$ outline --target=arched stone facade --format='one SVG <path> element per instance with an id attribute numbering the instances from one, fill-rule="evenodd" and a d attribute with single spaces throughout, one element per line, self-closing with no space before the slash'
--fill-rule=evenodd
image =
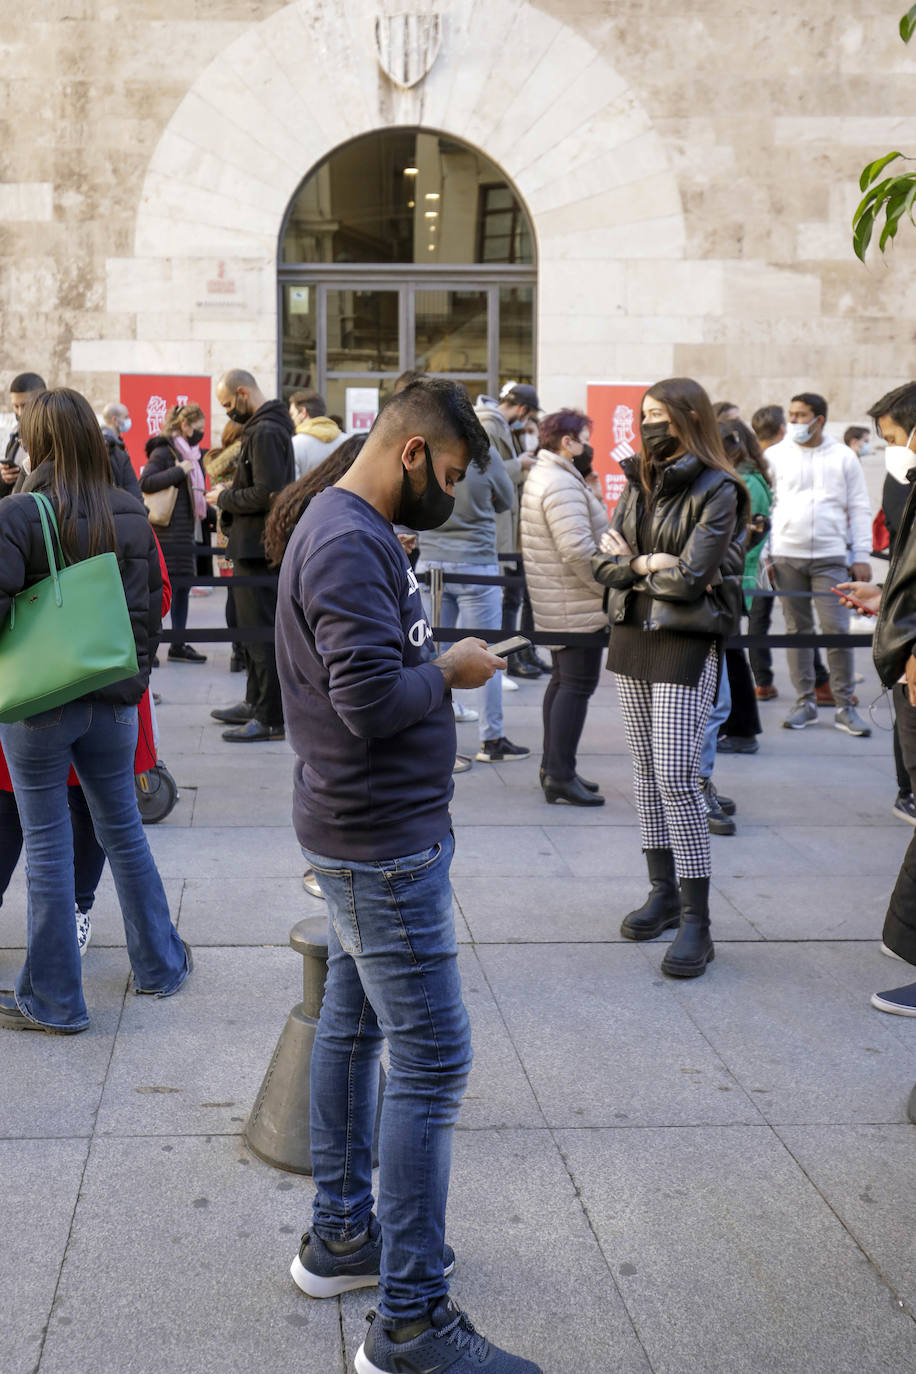
<path id="1" fill-rule="evenodd" d="M 685 226 L 678 188 L 663 142 L 626 82 L 588 37 L 524 0 L 440 0 L 442 47 L 426 78 L 404 91 L 382 73 L 375 47 L 376 0 L 299 0 L 243 31 L 200 73 L 167 124 L 149 163 L 138 211 L 133 255 L 106 260 L 109 313 L 137 313 L 136 338 L 73 342 L 71 364 L 76 372 L 155 371 L 217 374 L 228 365 L 246 365 L 271 380 L 276 370 L 276 253 L 283 215 L 303 176 L 325 155 L 352 137 L 384 126 L 415 125 L 442 130 L 473 144 L 504 169 L 527 202 L 538 240 L 538 382 L 547 405 L 582 401 L 588 378 L 643 379 L 672 372 L 676 344 L 684 338 L 683 314 L 722 309 L 707 265 L 684 262 Z M 659 262 L 669 264 L 659 293 Z M 677 312 L 664 294 L 678 291 Z"/>

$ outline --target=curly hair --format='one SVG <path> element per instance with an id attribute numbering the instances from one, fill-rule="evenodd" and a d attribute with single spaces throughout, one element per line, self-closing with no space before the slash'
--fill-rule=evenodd
<path id="1" fill-rule="evenodd" d="M 294 529 L 311 499 L 321 491 L 337 482 L 350 468 L 360 452 L 368 436 L 363 433 L 349 438 L 320 464 L 277 494 L 265 523 L 264 544 L 267 560 L 273 567 L 279 567 Z"/>

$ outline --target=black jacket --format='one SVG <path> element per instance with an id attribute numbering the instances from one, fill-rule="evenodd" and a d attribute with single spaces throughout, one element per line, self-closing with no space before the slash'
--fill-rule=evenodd
<path id="1" fill-rule="evenodd" d="M 916 480 L 910 484 L 909 493 L 892 547 L 890 563 L 884 586 L 873 642 L 873 657 L 879 677 L 885 686 L 892 687 L 903 674 L 907 660 L 916 647 Z"/>
<path id="2" fill-rule="evenodd" d="M 19 466 L 21 460 L 22 452 L 18 429 L 10 433 L 5 449 L 3 459 L 3 464 Z M 17 480 L 13 485 L 8 485 L 0 480 L 0 499 L 8 497 L 21 488 L 24 475 L 21 470 Z"/>
<path id="3" fill-rule="evenodd" d="M 650 548 L 641 552 L 663 552 L 679 557 L 675 567 L 639 577 L 630 569 L 629 559 L 601 553 L 591 559 L 595 578 L 607 588 L 606 607 L 611 625 L 623 622 L 630 596 L 640 592 L 652 598 L 646 629 L 728 637 L 736 631 L 742 608 L 742 584 L 749 499 L 742 482 L 727 473 L 707 467 L 689 453 L 665 466 L 657 489 L 651 524 Z M 639 549 L 638 530 L 643 498 L 636 462 L 624 464 L 628 482 L 612 517 L 611 528 L 622 534 L 632 551 Z"/>
<path id="4" fill-rule="evenodd" d="M 129 455 L 121 438 L 107 427 L 103 427 L 102 432 L 107 446 L 115 485 L 128 492 L 142 503 L 142 492 Z"/>
<path id="5" fill-rule="evenodd" d="M 151 661 L 157 650 L 161 626 L 162 578 L 157 548 L 144 507 L 133 497 L 113 485 L 108 493 L 116 530 L 116 551 L 135 640 L 139 673 L 87 695 L 89 699 L 132 705 L 138 704 L 148 684 Z M 10 497 L 0 505 L 0 624 L 6 623 L 12 598 L 25 588 L 50 575 L 37 502 L 25 493 Z M 83 557 L 88 556 L 88 521 L 82 514 L 78 518 L 78 543 Z M 26 479 L 29 489 L 41 490 L 46 486 L 42 465 Z"/>
<path id="6" fill-rule="evenodd" d="M 150 494 L 174 486 L 178 488 L 178 497 L 168 526 L 157 526 L 156 531 L 170 575 L 175 578 L 191 578 L 196 568 L 194 545 L 195 539 L 195 520 L 187 473 L 179 466 L 180 454 L 168 437 L 159 434 L 146 442 L 147 462 L 142 471 L 139 484 L 143 492 Z"/>
<path id="7" fill-rule="evenodd" d="M 234 479 L 231 487 L 221 493 L 218 503 L 222 526 L 228 537 L 228 556 L 233 559 L 264 560 L 263 529 L 274 496 L 295 479 L 292 440 L 294 428 L 287 409 L 280 400 L 272 400 L 264 403 L 245 425 Z"/>

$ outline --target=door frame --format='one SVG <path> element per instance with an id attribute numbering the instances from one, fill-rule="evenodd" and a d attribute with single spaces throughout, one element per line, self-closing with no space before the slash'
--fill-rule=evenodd
<path id="1" fill-rule="evenodd" d="M 399 373 L 413 367 L 415 360 L 415 295 L 417 290 L 488 290 L 487 376 L 479 375 L 488 392 L 495 395 L 499 380 L 499 288 L 503 286 L 532 287 L 532 359 L 537 359 L 537 269 L 533 265 L 495 264 L 440 265 L 436 264 L 403 264 L 280 263 L 277 277 L 277 391 L 282 392 L 284 291 L 290 285 L 324 287 L 317 292 L 316 325 L 316 376 L 314 389 L 325 395 L 328 376 L 326 297 L 327 289 L 354 290 L 399 290 Z M 388 377 L 391 373 L 354 372 L 350 374 L 335 369 L 334 379 Z M 438 373 L 432 375 L 473 379 L 477 374 Z"/>

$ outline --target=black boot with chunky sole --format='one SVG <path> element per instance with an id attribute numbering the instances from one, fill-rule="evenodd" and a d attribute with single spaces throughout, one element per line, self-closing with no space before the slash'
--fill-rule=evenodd
<path id="1" fill-rule="evenodd" d="M 651 888 L 646 902 L 625 917 L 620 929 L 624 938 L 637 941 L 654 940 L 665 930 L 678 925 L 680 921 L 681 911 L 673 854 L 670 849 L 647 849 L 645 853 Z"/>
<path id="2" fill-rule="evenodd" d="M 662 961 L 661 968 L 663 973 L 673 977 L 692 978 L 701 976 L 715 956 L 714 946 L 710 935 L 709 896 L 710 878 L 682 879 L 680 884 L 682 913 L 679 930 Z"/>

